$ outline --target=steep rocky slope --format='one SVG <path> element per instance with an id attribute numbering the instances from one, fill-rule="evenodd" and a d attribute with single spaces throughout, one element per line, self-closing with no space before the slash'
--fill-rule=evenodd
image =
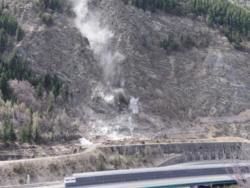
<path id="1" fill-rule="evenodd" d="M 71 121 L 77 121 L 81 136 L 94 140 L 98 136 L 114 139 L 131 136 L 136 139 L 141 138 L 161 137 L 174 138 L 190 138 L 237 135 L 248 137 L 249 118 L 250 100 L 250 56 L 249 51 L 236 50 L 224 35 L 215 28 L 209 27 L 201 17 L 187 16 L 179 16 L 158 11 L 154 12 L 144 11 L 130 5 L 126 5 L 120 0 L 87 0 L 67 1 L 67 7 L 60 11 L 45 10 L 53 18 L 53 24 L 47 25 L 41 20 L 41 11 L 38 7 L 37 1 L 21 0 L 5 0 L 9 5 L 9 9 L 18 20 L 25 33 L 23 40 L 16 47 L 19 53 L 28 61 L 31 68 L 38 74 L 55 73 L 69 86 L 70 98 L 68 102 L 62 100 L 57 101 L 53 113 L 57 114 L 64 113 L 59 109 L 63 109 Z M 161 45 L 163 41 L 170 38 L 178 41 L 178 48 L 166 49 Z M 60 129 L 67 129 L 66 125 Z"/>
<path id="2" fill-rule="evenodd" d="M 250 76 L 249 67 L 249 53 L 236 50 L 218 30 L 209 28 L 202 20 L 182 17 L 166 14 L 160 12 L 152 13 L 137 9 L 129 5 L 125 6 L 121 1 L 101 1 L 97 10 L 100 15 L 100 23 L 109 27 L 114 34 L 111 44 L 111 50 L 114 46 L 125 56 L 125 60 L 117 64 L 118 74 L 115 79 L 114 87 L 117 87 L 116 83 L 122 83 L 125 93 L 129 96 L 139 97 L 140 112 L 138 116 L 134 118 L 134 122 L 137 132 L 143 132 L 145 136 L 149 132 L 172 134 L 172 129 L 174 133 L 179 132 L 182 136 L 190 132 L 194 135 L 201 132 L 206 135 L 207 129 L 199 125 L 196 120 L 203 117 L 211 117 L 211 121 L 215 117 L 224 117 L 236 116 L 241 112 L 249 109 L 249 80 Z M 168 52 L 161 48 L 160 43 L 169 36 L 179 38 L 188 36 L 194 44 L 190 46 Z M 182 135 L 184 127 L 185 133 Z"/>

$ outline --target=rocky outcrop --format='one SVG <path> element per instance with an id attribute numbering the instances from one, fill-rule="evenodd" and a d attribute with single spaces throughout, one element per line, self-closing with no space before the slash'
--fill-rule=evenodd
<path id="1" fill-rule="evenodd" d="M 115 35 L 113 45 L 123 53 L 126 58 L 120 65 L 120 78 L 124 84 L 124 89 L 127 94 L 131 96 L 135 96 L 140 98 L 140 106 L 141 112 L 138 118 L 139 123 L 137 130 L 147 134 L 148 130 L 158 132 L 166 127 L 166 132 L 172 133 L 170 129 L 181 129 L 197 119 L 207 117 L 227 118 L 237 115 L 250 107 L 249 83 L 249 53 L 236 50 L 218 30 L 210 28 L 200 19 L 186 18 L 159 12 L 152 13 L 137 9 L 129 5 L 125 6 L 121 1 L 107 0 L 109 1 L 101 1 L 99 6 L 103 23 L 108 25 Z M 161 48 L 160 44 L 162 40 L 173 36 L 178 38 L 188 36 L 195 44 L 185 48 L 185 46 L 178 50 L 167 51 Z M 192 129 L 197 135 L 202 131 L 197 122 L 186 129 Z M 179 126 L 176 120 L 181 122 L 184 126 Z"/>
<path id="2" fill-rule="evenodd" d="M 101 7 L 103 11 L 104 19 L 115 32 L 117 37 L 115 41 L 127 58 L 121 66 L 123 78 L 126 82 L 125 87 L 130 94 L 140 97 L 144 112 L 146 112 L 161 116 L 166 115 L 172 119 L 192 119 L 199 116 L 217 116 L 238 114 L 249 107 L 249 97 L 248 93 L 249 79 L 249 54 L 235 50 L 223 36 L 216 30 L 211 29 L 202 22 L 194 19 L 181 17 L 159 13 L 154 13 L 144 12 L 129 6 L 125 6 L 119 1 L 110 1 L 101 2 Z M 169 36 L 173 33 L 178 36 L 188 35 L 192 40 L 207 44 L 202 46 L 196 47 L 195 45 L 188 48 L 167 53 L 159 45 L 161 41 Z M 112 7 L 108 12 L 108 7 Z"/>

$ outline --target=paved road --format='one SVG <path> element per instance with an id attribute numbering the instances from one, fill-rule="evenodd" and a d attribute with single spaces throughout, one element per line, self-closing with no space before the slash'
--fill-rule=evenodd
<path id="1" fill-rule="evenodd" d="M 202 184 L 205 182 L 210 182 L 211 180 L 214 182 L 219 182 L 223 181 L 225 182 L 229 182 L 231 181 L 231 177 L 227 175 L 217 176 L 208 176 L 198 177 L 178 178 L 166 180 L 156 180 L 137 182 L 132 182 L 121 184 L 108 184 L 96 186 L 97 185 L 92 186 L 88 186 L 88 188 L 153 188 L 157 187 L 172 188 L 176 186 L 176 187 L 181 188 L 185 188 L 189 187 L 185 185 L 189 185 L 194 183 L 194 179 L 196 183 L 200 183 Z M 76 188 L 85 188 L 83 187 L 73 187 Z M 168 186 L 168 187 L 166 186 L 167 184 Z M 250 178 L 250 173 L 249 176 Z"/>
<path id="2" fill-rule="evenodd" d="M 34 184 L 26 185 L 21 185 L 13 186 L 15 185 L 7 186 L 0 186 L 0 188 L 64 188 L 64 183 L 62 181 L 58 181 L 56 182 L 46 182 Z"/>
<path id="3" fill-rule="evenodd" d="M 239 163 L 235 163 L 229 162 L 225 164 L 220 164 L 217 162 L 214 163 L 210 162 L 204 162 L 203 165 L 200 161 L 199 163 L 182 164 L 168 167 L 127 170 L 110 171 L 90 173 L 78 174 L 73 174 L 73 182 L 67 184 L 67 187 L 102 187 L 106 186 L 113 187 L 124 187 L 125 184 L 128 187 L 139 187 L 137 185 L 144 185 L 141 187 L 149 187 L 155 184 L 171 185 L 178 182 L 182 182 L 184 184 L 190 184 L 190 180 L 193 184 L 202 182 L 205 183 L 211 182 L 224 181 L 231 183 L 235 182 L 235 169 L 239 170 L 247 176 L 249 176 L 250 172 L 249 168 L 250 164 L 249 162 Z"/>
<path id="4" fill-rule="evenodd" d="M 233 174 L 235 168 L 240 169 L 245 172 L 246 172 L 245 177 L 250 177 L 250 161 L 243 161 L 234 162 L 230 161 L 205 161 L 203 162 L 197 162 L 187 163 L 164 167 L 156 168 L 135 169 L 127 170 L 106 171 L 102 172 L 94 172 L 79 174 L 74 174 L 73 177 L 75 177 L 77 181 L 72 187 L 77 188 L 81 188 L 85 187 L 92 188 L 134 188 L 149 187 L 165 185 L 176 185 L 181 182 L 184 184 L 207 182 L 228 181 L 233 181 L 235 177 Z M 16 186 L 10 186 L 0 187 L 1 188 L 64 188 L 63 182 L 44 182 L 44 183 L 28 185 Z"/>
<path id="5" fill-rule="evenodd" d="M 132 171 L 125 174 L 115 174 L 105 175 L 101 176 L 79 177 L 76 179 L 76 183 L 73 185 L 85 186 L 85 187 L 93 185 L 101 185 L 115 183 L 126 183 L 131 182 L 146 181 L 150 180 L 151 181 L 168 179 L 166 180 L 175 179 L 186 178 L 190 178 L 195 179 L 192 177 L 210 176 L 214 176 L 225 175 L 229 173 L 233 173 L 233 169 L 231 168 L 226 168 L 222 167 L 220 168 L 197 169 L 181 170 L 171 170 L 148 172 L 144 171 L 146 172 L 135 173 Z"/>

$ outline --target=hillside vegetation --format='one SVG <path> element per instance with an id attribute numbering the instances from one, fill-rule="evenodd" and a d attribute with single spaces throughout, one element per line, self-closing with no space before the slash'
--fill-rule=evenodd
<path id="1" fill-rule="evenodd" d="M 0 129 L 0 142 L 11 144 L 17 143 L 46 144 L 68 142 L 83 137 L 92 142 L 128 138 L 135 139 L 162 138 L 166 139 L 205 138 L 224 136 L 237 136 L 250 137 L 246 132 L 250 128 L 245 116 L 240 115 L 250 109 L 249 55 L 250 23 L 249 9 L 228 0 L 93 0 L 86 1 L 51 0 L 0 0 L 1 9 L 0 14 Z M 138 109 L 135 115 L 131 105 Z"/>
<path id="2" fill-rule="evenodd" d="M 1 119 L 0 130 L 0 141 L 6 142 L 17 142 L 41 143 L 49 140 L 46 138 L 50 137 L 49 141 L 56 138 L 54 136 L 49 136 L 50 134 L 54 135 L 54 131 L 53 128 L 49 130 L 41 130 L 41 124 L 45 121 L 55 121 L 49 113 L 51 113 L 58 97 L 63 95 L 63 100 L 67 101 L 68 91 L 66 87 L 56 74 L 47 73 L 45 74 L 38 74 L 31 69 L 28 62 L 20 55 L 15 48 L 16 45 L 21 42 L 25 34 L 21 27 L 19 25 L 15 17 L 8 12 L 9 6 L 2 1 L 0 12 L 0 95 L 0 112 Z M 49 9 L 49 8 L 57 10 L 62 4 L 58 1 L 50 1 L 44 0 L 39 2 L 39 6 L 43 9 Z M 44 100 L 48 101 L 43 107 L 39 103 Z M 61 139 L 64 137 L 60 132 L 61 137 L 56 139 Z M 24 119 L 20 121 L 21 115 Z"/>
<path id="3" fill-rule="evenodd" d="M 244 8 L 238 6 L 226 0 L 169 0 L 130 0 L 125 3 L 130 3 L 135 6 L 144 10 L 149 10 L 155 12 L 156 10 L 160 10 L 178 15 L 186 15 L 192 13 L 197 16 L 203 16 L 206 20 L 209 25 L 214 26 L 221 26 L 221 29 L 231 42 L 239 43 L 245 39 L 250 40 L 250 11 Z"/>

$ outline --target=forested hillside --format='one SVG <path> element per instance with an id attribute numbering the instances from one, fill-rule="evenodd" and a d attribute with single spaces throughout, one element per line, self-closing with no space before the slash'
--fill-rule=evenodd
<path id="1" fill-rule="evenodd" d="M 232 3 L 227 0 L 180 0 L 182 1 L 176 0 L 131 0 L 130 3 L 139 8 L 146 10 L 154 11 L 159 10 L 165 11 L 165 12 L 183 16 L 192 13 L 198 16 L 203 16 L 206 20 L 209 25 L 214 26 L 220 26 L 222 30 L 229 40 L 238 44 L 243 40 L 250 40 L 250 11 L 245 8 L 240 7 Z"/>
<path id="2" fill-rule="evenodd" d="M 15 47 L 19 43 L 21 43 L 25 33 L 18 23 L 15 17 L 11 15 L 9 10 L 11 7 L 4 1 L 2 1 L 0 9 L 0 86 L 1 96 L 0 100 L 1 118 L 0 139 L 5 142 L 26 142 L 33 143 L 31 142 L 39 143 L 44 142 L 43 133 L 35 121 L 36 117 L 34 116 L 40 116 L 46 119 L 51 117 L 45 117 L 43 114 L 44 109 L 31 105 L 36 101 L 31 101 L 34 96 L 38 101 L 43 99 L 43 97 L 51 95 L 54 101 L 58 96 L 62 94 L 62 92 L 67 93 L 67 89 L 63 89 L 64 86 L 62 81 L 58 78 L 56 74 L 50 73 L 42 74 L 38 74 L 32 70 L 27 60 L 22 57 Z M 40 0 L 37 5 L 41 12 L 44 12 L 49 9 L 58 10 L 62 5 L 59 1 L 53 0 L 54 1 Z M 45 109 L 51 112 L 54 104 L 51 100 Z M 18 113 L 27 118 L 24 122 L 19 122 L 18 117 Z M 64 99 L 66 100 L 68 96 L 64 95 Z M 21 126 L 17 126 L 17 124 L 21 124 Z M 13 119 L 13 113 L 15 114 Z"/>
<path id="3" fill-rule="evenodd" d="M 0 0 L 0 97 L 0 142 L 15 144 L 42 144 L 75 141 L 82 137 L 93 142 L 127 138 L 136 139 L 141 138 L 178 139 L 226 136 L 242 136 L 247 139 L 250 134 L 245 134 L 249 128 L 247 113 L 250 108 L 250 72 L 249 68 L 250 14 L 247 7 L 230 0 L 65 0 Z"/>

